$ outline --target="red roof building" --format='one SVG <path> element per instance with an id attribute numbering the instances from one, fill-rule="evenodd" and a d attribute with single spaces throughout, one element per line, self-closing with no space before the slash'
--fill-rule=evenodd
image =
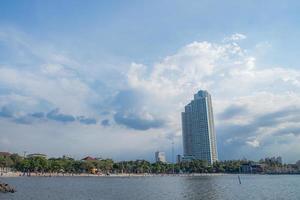
<path id="1" fill-rule="evenodd" d="M 7 157 L 11 156 L 11 153 L 7 152 L 0 152 L 0 157 Z"/>
<path id="2" fill-rule="evenodd" d="M 95 158 L 88 156 L 82 159 L 83 160 L 88 161 L 92 161 L 97 160 Z"/>

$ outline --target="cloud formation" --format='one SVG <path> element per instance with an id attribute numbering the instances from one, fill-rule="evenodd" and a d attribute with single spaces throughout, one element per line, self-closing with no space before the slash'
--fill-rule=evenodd
<path id="1" fill-rule="evenodd" d="M 101 121 L 101 125 L 104 126 L 109 126 L 110 124 L 109 120 L 107 119 L 105 119 Z"/>
<path id="2" fill-rule="evenodd" d="M 225 42 L 236 41 L 243 40 L 247 38 L 246 35 L 239 33 L 234 33 L 236 34 L 232 34 L 231 36 L 225 38 L 224 41 Z"/>
<path id="3" fill-rule="evenodd" d="M 54 109 L 56 110 L 51 111 L 46 115 L 48 119 L 49 119 L 62 122 L 71 122 L 75 121 L 75 119 L 72 115 L 68 115 L 59 113 L 59 109 Z"/>
<path id="4" fill-rule="evenodd" d="M 79 122 L 87 125 L 94 124 L 98 123 L 97 122 L 97 120 L 93 118 L 87 118 L 83 116 L 79 116 L 81 117 L 78 117 Z"/>
<path id="5" fill-rule="evenodd" d="M 217 131 L 218 147 L 221 159 L 229 159 L 247 157 L 251 159 L 257 159 L 266 155 L 282 155 L 293 161 L 296 157 L 296 152 L 300 150 L 296 143 L 300 141 L 298 124 L 300 120 L 298 113 L 300 106 L 300 70 L 283 67 L 262 67 L 256 60 L 255 56 L 239 44 L 240 40 L 248 38 L 242 34 L 235 34 L 217 42 L 201 41 L 192 42 L 180 48 L 177 52 L 149 65 L 134 62 L 121 69 L 116 68 L 88 67 L 88 64 L 57 51 L 42 47 L 26 37 L 14 34 L 0 34 L 1 39 L 10 47 L 10 52 L 16 56 L 16 60 L 27 59 L 20 63 L 8 60 L 6 65 L 0 65 L 0 122 L 7 125 L 0 134 L 0 144 L 5 147 L 14 146 L 23 146 L 20 141 L 14 143 L 13 138 L 8 134 L 18 137 L 20 128 L 13 128 L 11 124 L 16 124 L 20 127 L 26 126 L 37 139 L 38 133 L 44 136 L 58 132 L 59 128 L 70 132 L 60 135 L 60 139 L 70 146 L 64 151 L 73 151 L 76 155 L 80 150 L 92 153 L 93 149 L 86 149 L 87 144 L 95 142 L 88 147 L 95 147 L 94 151 L 101 151 L 111 155 L 117 154 L 121 151 L 133 153 L 139 147 L 143 148 L 143 155 L 135 153 L 135 157 L 142 157 L 160 149 L 168 151 L 171 138 L 181 147 L 181 123 L 180 114 L 185 106 L 192 98 L 194 93 L 201 89 L 207 89 L 212 95 Z M 112 146 L 110 150 L 102 148 L 100 144 L 113 143 L 121 138 L 125 140 L 125 144 L 117 143 L 121 146 Z M 72 138 L 78 146 L 75 151 L 69 142 Z M 50 146 L 45 149 L 41 147 L 34 149 L 41 151 L 52 151 Z M 11 45 L 12 41 L 16 44 L 17 48 Z M 50 140 L 56 145 L 58 141 Z M 16 54 L 20 50 L 23 54 Z M 83 139 L 81 134 L 86 134 Z"/>
<path id="6" fill-rule="evenodd" d="M 214 110 L 216 115 L 217 132 L 221 155 L 220 157 L 224 159 L 232 156 L 236 158 L 249 157 L 253 157 L 254 154 L 262 156 L 265 154 L 282 154 L 290 158 L 287 150 L 280 152 L 272 150 L 279 142 L 275 135 L 280 129 L 289 130 L 289 127 L 294 127 L 292 120 L 298 122 L 300 119 L 296 116 L 297 109 L 289 109 L 299 107 L 300 71 L 298 70 L 280 67 L 276 67 L 262 68 L 256 63 L 256 59 L 240 46 L 236 42 L 241 39 L 246 39 L 241 35 L 234 35 L 223 44 L 204 42 L 194 42 L 185 46 L 175 54 L 167 57 L 160 62 L 153 65 L 153 67 L 148 67 L 141 64 L 133 63 L 128 74 L 129 83 L 131 87 L 144 91 L 151 97 L 152 101 L 157 102 L 155 108 L 165 112 L 174 112 L 174 116 L 170 113 L 164 115 L 175 130 L 176 125 L 180 131 L 180 118 L 176 114 L 180 113 L 184 105 L 188 103 L 192 97 L 193 93 L 200 89 L 205 89 L 211 92 L 213 97 Z M 293 133 L 294 140 L 299 142 L 299 138 Z M 292 128 L 293 132 L 298 129 Z M 176 133 L 180 136 L 180 132 Z"/>
<path id="7" fill-rule="evenodd" d="M 247 112 L 247 108 L 244 106 L 234 105 L 230 105 L 232 106 L 227 107 L 223 112 L 218 115 L 219 118 L 222 119 L 229 119 L 239 115 L 244 114 Z"/>
<path id="8" fill-rule="evenodd" d="M 0 113 L 0 117 L 4 117 L 8 118 L 13 117 L 13 113 L 12 112 L 9 108 L 4 106 L 3 108 L 2 106 Z"/>
<path id="9" fill-rule="evenodd" d="M 116 123 L 124 125 L 128 127 L 129 128 L 131 128 L 139 130 L 147 130 L 151 128 L 162 128 L 164 124 L 164 121 L 162 120 L 148 118 L 143 118 L 139 116 L 133 114 L 117 113 L 114 115 L 114 119 Z"/>
<path id="10" fill-rule="evenodd" d="M 133 89 L 122 90 L 118 92 L 113 101 L 112 105 L 115 112 L 113 116 L 114 121 L 118 124 L 127 126 L 126 127 L 138 130 L 147 130 L 151 128 L 162 128 L 165 124 L 164 120 L 160 119 L 157 114 L 149 109 L 147 101 L 148 97 L 147 96 L 148 94 L 141 90 L 132 88 Z"/>

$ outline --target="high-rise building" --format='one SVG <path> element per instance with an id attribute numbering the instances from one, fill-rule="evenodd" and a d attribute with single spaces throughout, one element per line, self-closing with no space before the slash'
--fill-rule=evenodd
<path id="1" fill-rule="evenodd" d="M 166 161 L 165 152 L 164 152 L 159 151 L 155 152 L 155 161 L 157 162 L 161 162 L 166 163 Z"/>
<path id="2" fill-rule="evenodd" d="M 182 161 L 182 156 L 181 155 L 177 155 L 176 158 L 176 163 L 181 163 Z"/>
<path id="3" fill-rule="evenodd" d="M 207 91 L 200 90 L 199 92 L 194 95 L 194 99 L 188 104 L 185 106 L 185 110 L 182 114 L 182 126 L 183 140 L 184 160 L 195 159 L 207 161 L 210 164 L 218 160 L 216 141 L 216 136 L 214 126 L 214 121 L 211 96 Z"/>

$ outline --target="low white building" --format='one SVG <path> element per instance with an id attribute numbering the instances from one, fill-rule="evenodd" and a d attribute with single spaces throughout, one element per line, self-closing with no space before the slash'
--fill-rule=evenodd
<path id="1" fill-rule="evenodd" d="M 155 161 L 157 162 L 161 162 L 166 163 L 166 159 L 165 152 L 164 152 L 159 151 L 155 152 Z"/>

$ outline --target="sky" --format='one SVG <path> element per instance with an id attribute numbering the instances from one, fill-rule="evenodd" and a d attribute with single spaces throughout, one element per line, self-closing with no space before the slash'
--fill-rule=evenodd
<path id="1" fill-rule="evenodd" d="M 238 159 L 245 158 L 255 160 L 269 156 L 282 156 L 284 162 L 294 162 L 300 159 L 300 70 L 299 65 L 300 1 L 241 1 L 233 0 L 225 1 L 185 1 L 177 0 L 129 1 L 29 0 L 25 1 L 4 0 L 0 2 L 0 151 L 37 153 L 44 153 L 50 156 L 68 155 L 78 159 L 88 155 L 119 160 L 141 159 L 154 160 L 154 151 L 166 151 L 168 161 L 172 160 L 171 152 L 173 140 L 176 154 L 182 154 L 181 112 L 198 90 L 208 90 L 212 96 L 219 156 L 219 160 Z"/>

